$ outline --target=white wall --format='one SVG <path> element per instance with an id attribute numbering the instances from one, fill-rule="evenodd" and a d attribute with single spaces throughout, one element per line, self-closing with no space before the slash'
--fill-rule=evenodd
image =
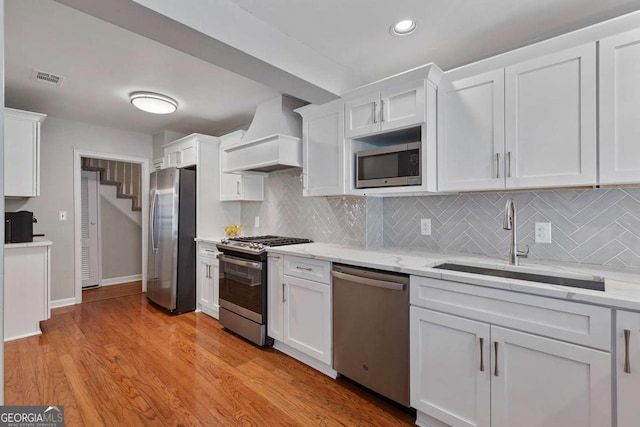
<path id="1" fill-rule="evenodd" d="M 145 158 L 152 160 L 152 135 L 98 126 L 48 116 L 41 129 L 41 197 L 22 200 L 5 200 L 6 211 L 25 210 L 33 211 L 38 223 L 34 225 L 34 233 L 45 233 L 46 237 L 53 242 L 52 253 L 52 268 L 51 301 L 75 297 L 74 272 L 74 190 L 73 185 L 74 149 L 95 152 Z M 58 220 L 58 211 L 68 211 L 68 220 L 63 222 Z"/>

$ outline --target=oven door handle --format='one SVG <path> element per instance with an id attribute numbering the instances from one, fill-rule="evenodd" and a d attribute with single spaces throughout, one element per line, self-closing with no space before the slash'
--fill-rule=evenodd
<path id="1" fill-rule="evenodd" d="M 258 270 L 262 270 L 262 263 L 258 262 L 249 261 L 238 258 L 225 255 L 220 255 L 219 258 L 220 261 L 241 266 Z"/>

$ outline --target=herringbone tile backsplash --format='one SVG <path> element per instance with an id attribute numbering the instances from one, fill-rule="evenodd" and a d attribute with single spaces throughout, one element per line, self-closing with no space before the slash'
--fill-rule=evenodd
<path id="1" fill-rule="evenodd" d="M 520 249 L 531 246 L 530 258 L 538 259 L 640 268 L 640 188 L 476 194 L 409 197 L 373 198 L 357 197 L 303 197 L 299 170 L 292 169 L 270 174 L 266 180 L 264 202 L 243 202 L 241 209 L 242 223 L 246 225 L 245 234 L 264 234 L 269 233 L 310 238 L 316 241 L 368 247 L 401 247 L 506 257 L 509 249 L 510 232 L 502 229 L 504 207 L 508 197 L 515 200 L 518 224 L 518 242 Z M 535 244 L 534 239 L 534 222 L 552 222 L 552 244 Z M 432 218 L 432 236 L 420 236 L 420 218 Z M 255 216 L 260 216 L 261 228 L 252 228 Z"/>

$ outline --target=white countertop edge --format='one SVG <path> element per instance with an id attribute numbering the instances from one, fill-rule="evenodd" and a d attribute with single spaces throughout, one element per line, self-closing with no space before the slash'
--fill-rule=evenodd
<path id="1" fill-rule="evenodd" d="M 43 237 L 35 237 L 33 242 L 11 243 L 5 243 L 4 248 L 6 249 L 10 249 L 30 247 L 34 247 L 51 246 L 53 242 Z"/>
<path id="2" fill-rule="evenodd" d="M 216 244 L 220 243 L 220 242 L 223 237 L 197 237 L 193 239 L 195 242 L 199 242 Z"/>
<path id="3" fill-rule="evenodd" d="M 486 287 L 507 290 L 572 301 L 606 306 L 612 308 L 640 311 L 640 272 L 589 265 L 562 263 L 552 263 L 528 260 L 519 267 L 511 266 L 503 259 L 473 255 L 415 251 L 396 248 L 373 249 L 318 243 L 305 244 L 269 248 L 267 252 L 306 257 L 321 260 L 433 278 Z M 605 279 L 605 292 L 518 280 L 481 275 L 431 268 L 445 262 L 451 262 L 505 270 L 515 270 L 538 274 L 557 275 L 582 279 Z"/>

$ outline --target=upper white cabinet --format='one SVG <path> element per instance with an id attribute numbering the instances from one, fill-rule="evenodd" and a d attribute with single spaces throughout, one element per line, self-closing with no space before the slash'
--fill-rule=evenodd
<path id="1" fill-rule="evenodd" d="M 225 148 L 231 146 L 240 142 L 245 132 L 243 129 L 220 137 L 220 150 L 219 154 L 220 162 L 219 166 L 220 180 L 220 201 L 264 201 L 264 176 L 257 174 L 246 174 L 224 173 L 225 152 Z"/>
<path id="2" fill-rule="evenodd" d="M 640 182 L 640 121 L 637 116 L 640 108 L 640 41 L 640 29 L 600 40 L 599 47 L 599 148 L 600 184 L 623 184 Z"/>
<path id="3" fill-rule="evenodd" d="M 596 43 L 584 45 L 510 66 L 505 68 L 505 114 L 506 188 L 518 188 L 593 185 L 597 184 L 596 119 Z"/>
<path id="4" fill-rule="evenodd" d="M 617 311 L 615 341 L 617 355 L 615 363 L 615 372 L 617 380 L 617 427 L 637 427 L 640 421 L 640 406 L 637 399 L 640 394 L 640 313 Z"/>
<path id="5" fill-rule="evenodd" d="M 418 124 L 425 121 L 425 81 L 421 80 L 388 87 L 379 91 L 374 91 L 345 103 L 345 138 L 351 138 L 386 131 Z"/>
<path id="6" fill-rule="evenodd" d="M 164 161 L 162 165 L 163 168 L 174 167 L 180 168 L 193 166 L 198 164 L 198 138 L 196 134 L 194 134 L 169 143 L 163 146 L 164 152 Z"/>
<path id="7" fill-rule="evenodd" d="M 4 164 L 5 190 L 5 197 L 34 197 L 39 196 L 40 190 L 40 125 L 45 119 L 47 115 L 5 108 L 4 153 L 5 157 Z"/>
<path id="8" fill-rule="evenodd" d="M 465 191 L 487 189 L 501 189 L 505 187 L 504 155 L 504 68 L 479 75 L 451 82 L 443 82 L 439 88 L 438 99 L 438 191 Z"/>
<path id="9" fill-rule="evenodd" d="M 341 195 L 345 194 L 345 152 L 343 108 L 344 104 L 339 100 L 322 106 L 309 105 L 296 110 L 303 118 L 303 196 L 322 196 Z"/>
<path id="10" fill-rule="evenodd" d="M 466 191 L 595 185 L 597 181 L 596 124 L 596 43 L 585 45 L 547 55 L 489 72 L 443 84 L 439 101 L 438 191 Z"/>

